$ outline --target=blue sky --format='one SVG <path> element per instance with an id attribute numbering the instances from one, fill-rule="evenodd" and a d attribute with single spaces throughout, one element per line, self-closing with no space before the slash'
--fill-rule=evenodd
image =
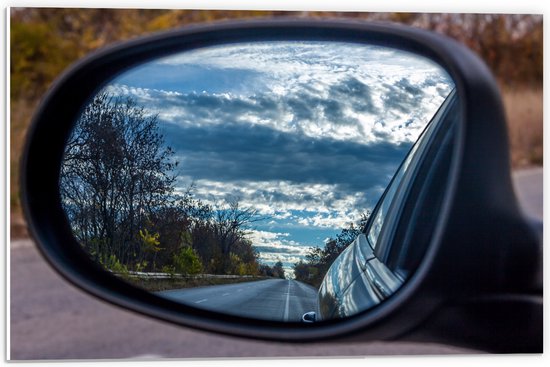
<path id="1" fill-rule="evenodd" d="M 182 192 L 193 182 L 197 198 L 222 207 L 225 199 L 238 198 L 241 205 L 255 207 L 266 219 L 255 224 L 249 235 L 264 262 L 272 264 L 280 258 L 287 269 L 304 256 L 310 246 L 324 246 L 324 241 L 352 222 L 356 222 L 364 211 L 372 209 L 405 155 L 452 88 L 452 82 L 445 72 L 431 62 L 403 52 L 379 47 L 341 43 L 303 42 L 273 42 L 213 47 L 177 55 L 145 64 L 118 77 L 107 88 L 112 94 L 132 96 L 152 114 L 158 114 L 166 143 L 174 149 L 179 162 L 177 186 Z"/>

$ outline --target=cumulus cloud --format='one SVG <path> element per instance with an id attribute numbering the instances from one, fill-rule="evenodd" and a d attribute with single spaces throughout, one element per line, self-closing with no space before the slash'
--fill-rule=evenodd
<path id="1" fill-rule="evenodd" d="M 288 239 L 290 235 L 289 233 L 282 233 L 258 230 L 251 230 L 247 237 L 252 241 L 253 246 L 261 253 L 271 253 L 275 254 L 282 253 L 305 256 L 307 249 L 296 242 Z"/>
<path id="2" fill-rule="evenodd" d="M 349 222 L 358 220 L 363 212 L 368 208 L 372 208 L 384 187 L 369 187 L 357 192 L 350 192 L 348 185 L 331 185 L 300 183 L 294 183 L 286 181 L 266 181 L 258 182 L 242 181 L 221 183 L 217 181 L 201 180 L 192 181 L 192 177 L 180 176 L 180 184 L 185 187 L 194 182 L 196 195 L 206 202 L 213 205 L 223 200 L 237 198 L 244 207 L 254 207 L 266 220 L 262 224 L 266 222 L 289 226 L 291 223 L 294 227 L 315 226 L 338 230 L 349 224 Z"/>
<path id="3" fill-rule="evenodd" d="M 423 126 L 452 88 L 445 72 L 430 62 L 402 52 L 378 47 L 343 44 L 301 43 L 281 43 L 237 45 L 210 48 L 175 56 L 146 65 L 119 78 L 112 84 L 147 86 L 144 75 L 154 81 L 154 90 L 158 91 L 158 107 L 161 118 L 180 124 L 195 124 L 200 118 L 201 124 L 225 124 L 228 120 L 265 125 L 283 131 L 304 133 L 313 137 L 321 136 L 363 142 L 391 139 L 396 142 L 410 142 L 416 139 Z M 174 81 L 197 73 L 197 68 L 208 70 L 208 73 L 199 73 L 201 79 L 181 80 L 179 84 L 185 85 L 188 91 L 182 95 L 167 96 L 164 91 L 182 91 L 174 86 Z M 406 127 L 412 133 L 403 135 L 398 132 L 409 120 L 420 120 L 421 124 Z M 228 74 L 236 77 L 227 83 Z M 173 71 L 176 66 L 183 77 Z M 162 66 L 169 70 L 162 74 Z"/>

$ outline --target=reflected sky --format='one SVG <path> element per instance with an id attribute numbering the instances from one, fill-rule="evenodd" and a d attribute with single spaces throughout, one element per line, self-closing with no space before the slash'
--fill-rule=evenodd
<path id="1" fill-rule="evenodd" d="M 359 219 L 361 213 L 373 208 L 401 161 L 452 88 L 452 82 L 444 71 L 434 64 L 415 55 L 380 47 L 339 43 L 307 42 L 273 42 L 219 46 L 188 52 L 155 61 L 131 70 L 111 82 L 105 89 L 114 95 L 131 96 L 151 114 L 157 114 L 166 143 L 175 150 L 178 169 L 177 189 L 183 192 L 194 182 L 196 197 L 213 205 L 229 198 L 238 198 L 242 205 L 255 207 L 266 219 L 256 223 L 249 236 L 259 253 L 262 261 L 271 265 L 281 259 L 287 270 L 304 256 L 310 246 L 323 246 L 326 239 L 339 233 L 342 228 Z"/>

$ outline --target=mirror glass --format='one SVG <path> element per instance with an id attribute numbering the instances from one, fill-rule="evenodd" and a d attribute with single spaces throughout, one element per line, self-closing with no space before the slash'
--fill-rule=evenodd
<path id="1" fill-rule="evenodd" d="M 62 203 L 75 238 L 93 261 L 129 283 L 186 305 L 253 318 L 297 322 L 308 312 L 315 311 L 317 320 L 333 316 L 322 314 L 324 298 L 338 284 L 342 289 L 353 283 L 352 263 L 358 264 L 362 278 L 375 283 L 378 276 L 391 279 L 397 288 L 404 280 L 389 272 L 382 261 L 364 266 L 373 256 L 364 228 L 371 213 L 411 148 L 453 89 L 453 82 L 441 67 L 424 58 L 398 50 L 362 44 L 330 42 L 273 42 L 232 44 L 199 49 L 154 60 L 124 72 L 105 85 L 83 108 L 68 141 L 61 168 L 60 189 Z M 361 289 L 355 286 L 353 294 L 332 298 L 332 302 L 351 302 L 358 312 L 373 305 L 361 302 Z M 378 218 L 371 237 L 380 231 Z M 340 270 L 327 275 L 331 266 Z"/>

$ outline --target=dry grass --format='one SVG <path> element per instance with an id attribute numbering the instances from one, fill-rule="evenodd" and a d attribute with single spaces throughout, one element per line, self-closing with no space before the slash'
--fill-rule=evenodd
<path id="1" fill-rule="evenodd" d="M 513 90 L 504 90 L 503 97 L 507 117 L 511 152 L 511 162 L 513 168 L 517 168 L 534 165 L 543 165 L 543 94 L 542 89 L 517 89 Z"/>
<path id="2" fill-rule="evenodd" d="M 10 104 L 10 221 L 11 225 L 10 238 L 26 238 L 28 235 L 25 222 L 22 214 L 19 189 L 20 161 L 26 134 L 34 111 L 38 103 L 37 101 L 28 101 L 11 99 Z"/>
<path id="3" fill-rule="evenodd" d="M 257 277 L 227 278 L 198 278 L 184 279 L 178 278 L 158 279 L 138 278 L 124 277 L 123 275 L 122 279 L 137 287 L 142 288 L 148 291 L 153 292 L 186 288 L 191 288 L 215 285 L 219 285 L 232 284 L 270 279 L 269 277 Z"/>

